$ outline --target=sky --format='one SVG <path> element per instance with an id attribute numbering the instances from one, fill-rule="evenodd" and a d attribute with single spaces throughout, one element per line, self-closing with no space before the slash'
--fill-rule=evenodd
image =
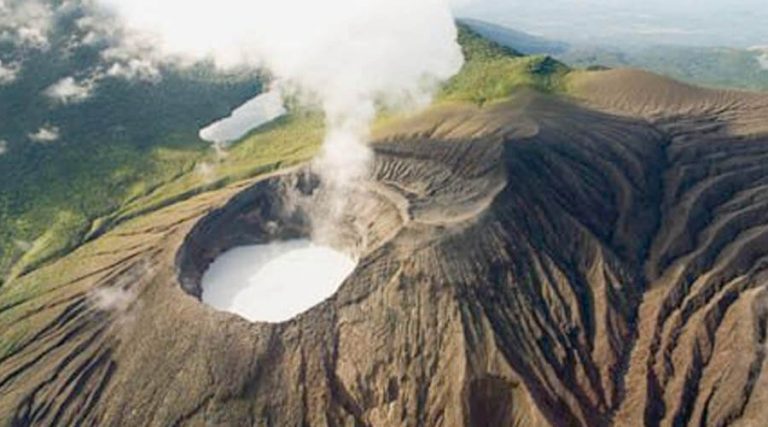
<path id="1" fill-rule="evenodd" d="M 635 44 L 671 44 L 744 47 L 768 45 L 768 0 L 534 0 L 471 0 L 454 9 L 459 16 L 476 18 L 499 24 L 530 33 L 575 43 L 619 45 L 628 43 Z"/>

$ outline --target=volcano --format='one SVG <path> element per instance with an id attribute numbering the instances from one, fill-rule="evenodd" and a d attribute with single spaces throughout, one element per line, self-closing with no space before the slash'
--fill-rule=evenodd
<path id="1" fill-rule="evenodd" d="M 481 105 L 448 103 L 376 130 L 375 158 L 369 178 L 359 183 L 332 246 L 360 261 L 331 297 L 289 320 L 277 323 L 251 322 L 202 303 L 202 278 L 216 258 L 233 248 L 308 238 L 311 226 L 306 208 L 322 201 L 318 178 L 303 164 L 194 196 L 126 222 L 64 257 L 21 278 L 0 310 L 20 338 L 0 361 L 0 411 L 15 425 L 130 425 L 595 426 L 768 425 L 768 372 L 766 360 L 768 317 L 768 95 L 700 89 L 637 70 L 581 71 L 568 79 L 569 97 L 522 90 L 509 100 Z M 297 195 L 308 203 L 293 204 Z"/>

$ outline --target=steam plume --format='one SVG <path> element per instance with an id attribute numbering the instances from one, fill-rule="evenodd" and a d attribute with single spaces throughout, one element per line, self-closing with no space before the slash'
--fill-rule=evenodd
<path id="1" fill-rule="evenodd" d="M 167 0 L 100 0 L 125 20 L 129 28 L 154 39 L 154 43 L 166 54 L 191 59 L 212 59 L 222 68 L 244 66 L 265 68 L 273 75 L 278 88 L 298 88 L 302 99 L 320 107 L 326 115 L 327 132 L 322 157 L 315 163 L 325 183 L 343 189 L 365 174 L 370 155 L 365 143 L 369 135 L 369 127 L 380 105 L 422 105 L 430 101 L 430 95 L 439 82 L 448 78 L 458 71 L 463 61 L 448 0 L 227 0 L 205 1 Z"/>

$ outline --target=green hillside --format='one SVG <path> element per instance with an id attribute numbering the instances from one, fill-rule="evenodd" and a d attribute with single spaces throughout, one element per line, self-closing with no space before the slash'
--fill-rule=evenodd
<path id="1" fill-rule="evenodd" d="M 543 54 L 548 55 L 558 55 L 567 52 L 570 47 L 568 43 L 546 39 L 542 37 L 531 35 L 521 31 L 517 31 L 506 27 L 475 19 L 461 19 L 460 22 L 471 29 L 478 34 L 487 39 L 492 40 L 504 46 L 511 47 L 524 54 L 531 55 Z"/>
<path id="2" fill-rule="evenodd" d="M 568 67 L 546 55 L 525 56 L 511 48 L 484 38 L 464 24 L 460 25 L 459 41 L 463 48 L 466 62 L 461 72 L 447 83 L 441 94 L 442 98 L 448 100 L 467 101 L 480 104 L 508 97 L 516 88 L 527 87 L 546 92 L 561 90 L 562 77 L 570 71 Z"/>
<path id="3" fill-rule="evenodd" d="M 731 88 L 753 90 L 768 90 L 768 68 L 760 61 L 763 51 L 721 47 L 700 47 L 667 45 L 614 47 L 609 45 L 574 45 L 533 36 L 511 29 L 477 20 L 464 20 L 465 25 L 487 38 L 506 47 L 520 51 L 549 55 L 564 63 L 576 68 L 608 67 L 615 68 L 637 68 L 647 70 L 693 84 L 721 88 Z"/>
<path id="4" fill-rule="evenodd" d="M 768 90 L 768 70 L 760 65 L 758 52 L 744 49 L 707 47 L 663 46 L 650 47 L 621 50 L 604 48 L 575 48 L 558 57 L 565 62 L 576 67 L 586 67 L 600 65 L 616 68 L 623 67 L 645 69 L 683 81 L 711 87 L 756 90 Z"/>

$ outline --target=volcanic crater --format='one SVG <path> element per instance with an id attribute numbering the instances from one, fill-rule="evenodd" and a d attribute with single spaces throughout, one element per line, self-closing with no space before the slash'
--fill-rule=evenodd
<path id="1" fill-rule="evenodd" d="M 413 251 L 468 225 L 485 211 L 505 185 L 505 173 L 499 159 L 501 141 L 473 141 L 476 160 L 482 165 L 476 171 L 463 165 L 466 152 L 456 149 L 463 142 L 430 140 L 416 141 L 402 139 L 378 144 L 372 175 L 349 188 L 330 190 L 321 185 L 320 177 L 307 166 L 265 179 L 242 191 L 225 204 L 200 219 L 185 238 L 176 256 L 179 283 L 184 291 L 200 300 L 202 293 L 202 279 L 210 264 L 223 253 L 237 247 L 300 239 L 313 239 L 351 256 L 365 264 L 376 258 L 385 246 L 396 248 L 401 254 Z M 418 158 L 418 167 L 410 166 L 404 159 Z"/>

